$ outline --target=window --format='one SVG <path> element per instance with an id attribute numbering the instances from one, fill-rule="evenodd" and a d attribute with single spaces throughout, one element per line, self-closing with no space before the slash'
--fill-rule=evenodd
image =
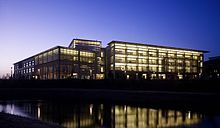
<path id="1" fill-rule="evenodd" d="M 127 63 L 137 63 L 137 59 L 135 58 L 127 58 Z"/>
<path id="2" fill-rule="evenodd" d="M 157 64 L 157 60 L 153 59 L 150 59 L 149 62 L 149 64 Z"/>
<path id="3" fill-rule="evenodd" d="M 34 61 L 32 61 L 32 67 L 34 65 Z"/>
<path id="4" fill-rule="evenodd" d="M 186 67 L 185 70 L 188 74 L 190 72 L 190 68 L 188 67 Z"/>
<path id="5" fill-rule="evenodd" d="M 136 71 L 136 66 L 127 66 L 127 70 L 130 71 Z"/>
<path id="6" fill-rule="evenodd" d="M 175 67 L 171 66 L 169 66 L 168 71 L 169 72 L 175 72 Z"/>
<path id="7" fill-rule="evenodd" d="M 190 66 L 190 61 L 188 60 L 185 61 L 186 66 Z"/>
<path id="8" fill-rule="evenodd" d="M 115 59 L 116 63 L 125 63 L 125 58 L 123 57 L 117 57 L 117 55 Z"/>
<path id="9" fill-rule="evenodd" d="M 127 50 L 127 55 L 137 55 L 135 50 Z"/>
<path id="10" fill-rule="evenodd" d="M 152 57 L 156 57 L 157 56 L 156 52 L 149 52 L 149 56 Z"/>
<path id="11" fill-rule="evenodd" d="M 101 68 L 101 72 L 104 72 L 104 68 L 102 66 Z"/>

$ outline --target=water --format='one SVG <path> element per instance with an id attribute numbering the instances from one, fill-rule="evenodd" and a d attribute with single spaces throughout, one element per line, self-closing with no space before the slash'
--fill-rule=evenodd
<path id="1" fill-rule="evenodd" d="M 204 127 L 204 128 L 208 127 L 213 128 L 220 127 L 220 116 L 217 114 L 209 114 L 201 112 L 197 112 L 190 110 L 166 109 L 168 108 L 149 107 L 141 105 L 125 105 L 93 103 L 75 103 L 74 101 L 64 102 L 35 101 L 5 101 L 0 103 L 0 112 L 8 113 L 25 117 L 38 119 L 47 122 L 57 124 L 63 126 L 67 128 L 135 128 L 173 127 L 194 127 Z"/>

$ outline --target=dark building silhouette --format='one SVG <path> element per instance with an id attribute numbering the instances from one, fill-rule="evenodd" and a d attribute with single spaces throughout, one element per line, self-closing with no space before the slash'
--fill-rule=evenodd
<path id="1" fill-rule="evenodd" d="M 217 57 L 210 57 L 209 60 L 204 62 L 203 78 L 206 79 L 220 79 L 220 56 L 215 56 Z"/>

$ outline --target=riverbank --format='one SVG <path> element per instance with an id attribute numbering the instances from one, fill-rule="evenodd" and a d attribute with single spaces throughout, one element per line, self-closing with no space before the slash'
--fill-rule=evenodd
<path id="1" fill-rule="evenodd" d="M 153 104 L 157 106 L 162 105 L 166 107 L 172 107 L 187 108 L 191 109 L 196 108 L 198 111 L 198 107 L 199 108 L 207 110 L 209 109 L 218 110 L 220 105 L 216 103 L 220 100 L 220 81 L 194 80 L 190 81 L 170 80 L 166 80 L 162 81 L 156 80 L 145 81 L 141 80 L 0 80 L 0 100 L 47 100 L 66 101 L 70 100 L 75 101 L 81 101 L 109 103 L 114 103 L 145 104 L 149 105 Z"/>
<path id="2" fill-rule="evenodd" d="M 115 90 L 129 90 L 134 91 L 138 90 L 145 91 L 159 91 L 180 92 L 207 92 L 220 93 L 220 80 L 89 80 L 69 79 L 65 79 L 63 80 L 0 80 L 0 89 L 3 88 L 56 88 L 83 89 L 90 89 Z"/>
<path id="3" fill-rule="evenodd" d="M 49 124 L 41 121 L 39 120 L 23 117 L 15 115 L 8 114 L 0 112 L 0 128 L 63 128 L 63 127 L 53 124 Z"/>

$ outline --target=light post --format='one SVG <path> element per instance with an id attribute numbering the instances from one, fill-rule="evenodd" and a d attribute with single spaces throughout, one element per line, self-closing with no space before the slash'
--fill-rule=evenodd
<path id="1" fill-rule="evenodd" d="M 11 68 L 11 80 L 12 78 L 12 66 Z"/>

